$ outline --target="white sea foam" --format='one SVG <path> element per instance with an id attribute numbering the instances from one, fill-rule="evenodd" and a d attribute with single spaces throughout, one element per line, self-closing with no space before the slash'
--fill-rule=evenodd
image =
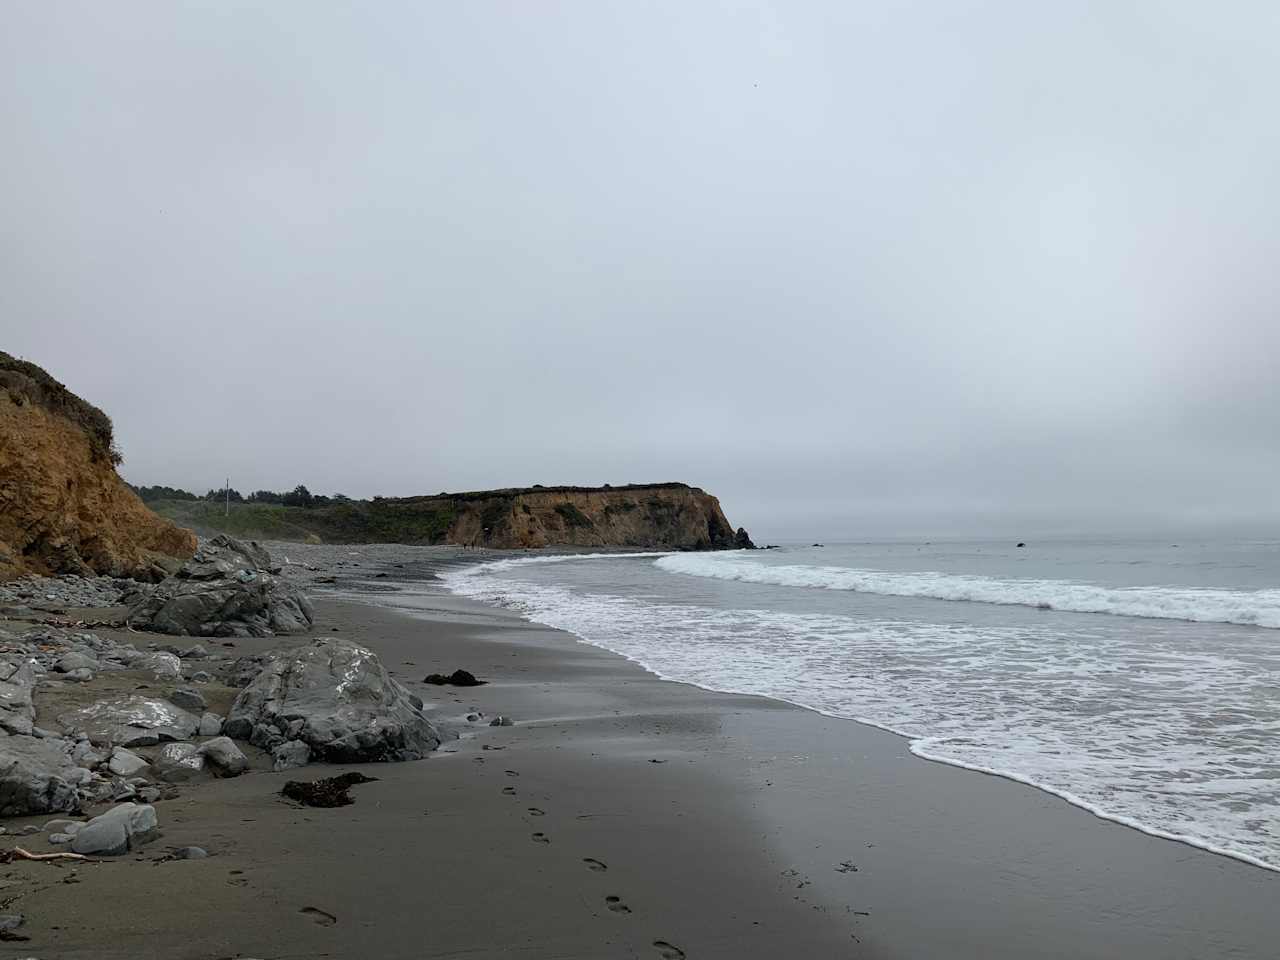
<path id="1" fill-rule="evenodd" d="M 1081 628 L 1069 635 L 1042 627 L 976 626 L 734 609 L 603 594 L 518 569 L 537 557 L 459 570 L 444 575 L 445 585 L 458 594 L 514 608 L 529 617 L 626 656 L 661 676 L 723 691 L 763 695 L 880 727 L 909 737 L 911 749 L 921 757 L 1004 776 L 1037 786 L 1107 819 L 1280 871 L 1280 709 L 1274 704 L 1280 671 L 1263 647 L 1189 646 L 1184 629 L 1172 624 L 1136 630 Z M 1270 639 L 1238 630 L 1248 644 Z"/>
<path id="2" fill-rule="evenodd" d="M 1034 607 L 1044 609 L 1160 619 L 1238 624 L 1280 629 L 1280 588 L 1250 591 L 1166 586 L 1108 587 L 1064 580 L 1008 579 L 927 572 L 901 573 L 830 566 L 774 565 L 754 561 L 735 554 L 678 554 L 660 558 L 655 565 L 670 573 L 779 586 L 828 589 L 894 596 Z"/>

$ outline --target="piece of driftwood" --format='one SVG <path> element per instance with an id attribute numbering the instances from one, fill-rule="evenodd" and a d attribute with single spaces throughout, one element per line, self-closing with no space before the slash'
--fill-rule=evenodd
<path id="1" fill-rule="evenodd" d="M 88 861 L 88 856 L 69 852 L 56 852 L 37 854 L 20 847 L 16 847 L 0 855 L 4 862 L 9 862 L 13 860 L 50 861 L 65 859 L 81 861 Z"/>

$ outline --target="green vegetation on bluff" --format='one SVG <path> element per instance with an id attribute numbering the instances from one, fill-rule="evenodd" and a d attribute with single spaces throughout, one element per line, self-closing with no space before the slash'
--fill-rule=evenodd
<path id="1" fill-rule="evenodd" d="M 161 500 L 148 503 L 154 511 L 203 535 L 222 533 L 254 539 L 299 540 L 316 539 L 336 543 L 385 542 L 430 544 L 442 542 L 456 513 L 448 501 L 417 504 L 402 500 L 376 499 L 372 501 L 348 501 L 310 508 L 263 503 L 231 502 L 229 510 L 224 503 L 207 500 Z"/>

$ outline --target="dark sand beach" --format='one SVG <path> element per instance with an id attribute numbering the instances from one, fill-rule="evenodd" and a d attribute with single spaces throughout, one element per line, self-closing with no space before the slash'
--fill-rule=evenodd
<path id="1" fill-rule="evenodd" d="M 589 958 L 620 957 L 1149 958 L 1270 957 L 1280 939 L 1280 877 L 1270 872 L 1106 822 L 1029 786 L 919 760 L 897 736 L 761 698 L 720 694 L 658 679 L 625 659 L 497 610 L 442 595 L 427 597 L 413 615 L 360 602 L 323 600 L 314 632 L 351 636 L 373 648 L 398 677 L 435 706 L 433 717 L 463 734 L 427 761 L 361 767 L 379 781 L 353 787 L 354 806 L 304 809 L 278 798 L 284 781 L 330 775 L 350 768 L 320 766 L 187 786 L 179 799 L 159 804 L 163 836 L 139 855 L 76 866 L 16 862 L 1 868 L 6 885 L 31 890 L 21 901 L 30 942 L 0 944 L 0 956 L 56 958 Z M 491 682 L 470 690 L 422 685 L 423 675 L 462 667 Z M 205 860 L 154 862 L 166 846 L 207 847 Z M 264 649 L 279 640 L 242 640 L 240 651 Z M 487 726 L 499 714 L 514 717 L 515 727 Z"/>

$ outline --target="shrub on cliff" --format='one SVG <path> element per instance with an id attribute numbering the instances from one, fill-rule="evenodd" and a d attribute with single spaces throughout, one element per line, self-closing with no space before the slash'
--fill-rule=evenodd
<path id="1" fill-rule="evenodd" d="M 77 396 L 39 366 L 0 351 L 0 387 L 6 390 L 14 403 L 20 405 L 29 402 L 79 426 L 89 438 L 94 457 L 108 460 L 113 465 L 119 465 L 124 459 L 114 445 L 112 421 L 102 410 Z"/>

